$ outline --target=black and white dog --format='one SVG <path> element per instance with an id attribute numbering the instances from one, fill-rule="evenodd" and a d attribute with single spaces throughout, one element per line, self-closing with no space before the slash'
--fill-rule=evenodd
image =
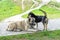
<path id="1" fill-rule="evenodd" d="M 44 16 L 40 16 L 36 15 L 32 12 L 31 11 L 28 15 L 28 18 L 30 22 L 30 23 L 35 25 L 37 22 L 37 29 L 38 27 L 38 23 L 41 22 L 42 22 L 44 26 L 44 30 L 47 30 L 48 19 L 45 11 L 44 11 L 40 9 L 38 9 L 44 13 Z M 32 28 L 34 27 L 32 26 L 31 26 Z"/>

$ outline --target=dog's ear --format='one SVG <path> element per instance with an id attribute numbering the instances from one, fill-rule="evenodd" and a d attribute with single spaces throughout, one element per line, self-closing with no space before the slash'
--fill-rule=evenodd
<path id="1" fill-rule="evenodd" d="M 31 18 L 31 15 L 28 15 L 27 18 Z"/>

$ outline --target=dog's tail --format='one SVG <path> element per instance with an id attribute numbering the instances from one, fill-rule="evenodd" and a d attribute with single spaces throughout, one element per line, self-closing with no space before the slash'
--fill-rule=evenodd
<path id="1" fill-rule="evenodd" d="M 38 9 L 44 13 L 44 16 L 47 16 L 47 13 L 41 9 Z"/>

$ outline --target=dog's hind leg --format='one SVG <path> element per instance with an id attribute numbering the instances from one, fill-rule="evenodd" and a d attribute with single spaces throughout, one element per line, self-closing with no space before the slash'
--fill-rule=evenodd
<path id="1" fill-rule="evenodd" d="M 43 24 L 44 28 L 43 31 L 46 30 L 47 30 L 47 25 L 45 23 Z"/>
<path id="2" fill-rule="evenodd" d="M 43 24 L 44 27 L 43 32 L 45 29 L 45 24 Z"/>
<path id="3" fill-rule="evenodd" d="M 48 20 L 47 18 L 45 24 L 46 30 L 47 31 Z"/>
<path id="4" fill-rule="evenodd" d="M 46 30 L 47 32 L 47 24 L 45 22 L 43 25 L 44 27 L 43 31 Z"/>
<path id="5" fill-rule="evenodd" d="M 47 32 L 47 24 L 45 24 L 46 30 Z"/>
<path id="6" fill-rule="evenodd" d="M 46 17 L 46 19 L 42 21 L 44 27 L 43 31 L 44 30 L 48 31 L 47 30 L 48 19 Z"/>

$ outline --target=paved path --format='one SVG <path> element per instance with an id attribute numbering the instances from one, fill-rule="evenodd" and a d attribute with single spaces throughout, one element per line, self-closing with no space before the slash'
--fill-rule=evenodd
<path id="1" fill-rule="evenodd" d="M 24 19 L 18 16 L 18 17 L 15 17 L 15 16 L 8 19 L 7 19 L 1 22 L 0 22 L 0 36 L 6 36 L 6 35 L 16 35 L 17 34 L 33 33 L 31 31 L 34 31 L 34 30 L 32 30 L 28 32 L 24 32 L 23 30 L 22 32 L 10 32 L 10 31 L 6 31 L 6 28 L 7 28 L 8 24 L 12 21 L 19 21 L 19 20 L 23 20 Z M 57 30 L 60 29 L 60 19 L 50 19 L 48 23 L 48 30 Z M 38 24 L 38 28 L 39 30 L 43 30 L 43 26 L 42 23 L 40 23 Z M 36 31 L 36 30 L 35 31 Z"/>
<path id="2" fill-rule="evenodd" d="M 24 31 L 20 32 L 16 32 L 6 31 L 6 29 L 8 26 L 10 22 L 18 21 L 23 20 L 25 19 L 18 16 L 16 16 L 18 17 L 15 16 L 11 17 L 7 19 L 0 22 L 0 36 L 4 36 L 11 35 L 22 34 L 28 33 L 33 33 L 31 31 L 36 31 L 32 29 L 30 32 L 30 30 L 29 28 L 29 32 L 28 31 L 26 32 Z"/>
<path id="3" fill-rule="evenodd" d="M 50 19 L 48 23 L 48 28 L 49 32 L 51 30 L 59 30 L 60 28 L 60 19 Z M 43 27 L 42 23 L 39 23 L 39 29 L 42 30 L 43 28 Z"/>

